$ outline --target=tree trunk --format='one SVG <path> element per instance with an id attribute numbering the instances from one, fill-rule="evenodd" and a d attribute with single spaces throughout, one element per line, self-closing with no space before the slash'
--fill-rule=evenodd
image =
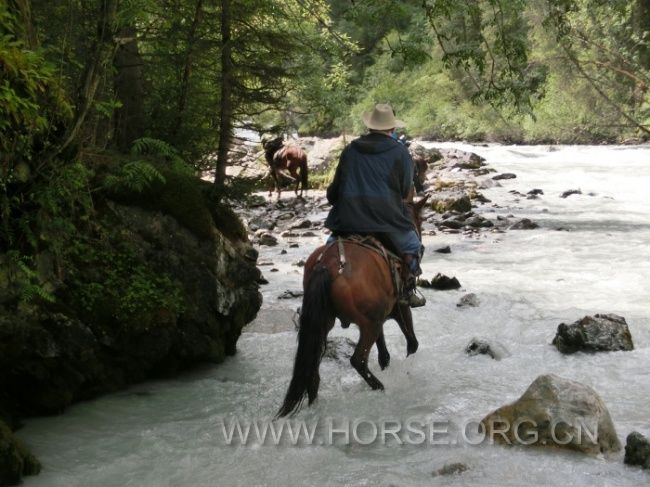
<path id="1" fill-rule="evenodd" d="M 142 68 L 143 63 L 139 51 L 136 36 L 136 31 L 134 27 L 126 27 L 119 32 L 120 43 L 115 56 L 114 65 L 116 72 L 114 83 L 115 92 L 117 100 L 121 102 L 121 107 L 114 111 L 115 141 L 119 150 L 126 152 L 130 149 L 133 141 L 143 136 L 145 121 L 143 100 L 144 96 Z"/>
<path id="2" fill-rule="evenodd" d="M 23 40 L 29 49 L 35 49 L 37 46 L 37 40 L 35 32 L 33 28 L 31 17 L 31 4 L 30 0 L 14 0 L 15 7 L 17 8 L 20 13 L 21 26 L 23 30 Z"/>
<path id="3" fill-rule="evenodd" d="M 214 173 L 214 184 L 218 187 L 222 187 L 226 181 L 226 168 L 228 165 L 228 153 L 230 149 L 230 143 L 232 135 L 232 72 L 233 68 L 232 61 L 232 47 L 230 35 L 230 0 L 222 0 L 221 5 L 221 110 L 219 114 L 219 146 L 217 150 L 217 166 Z"/>
<path id="4" fill-rule="evenodd" d="M 119 0 L 99 0 L 99 12 L 98 31 L 91 54 L 88 58 L 82 77 L 82 83 L 79 89 L 77 97 L 74 118 L 66 133 L 60 146 L 53 156 L 58 155 L 76 141 L 93 102 L 100 82 L 113 58 L 116 46 L 115 41 L 117 10 Z"/>
<path id="5" fill-rule="evenodd" d="M 221 21 L 221 97 L 219 139 L 214 185 L 221 188 L 225 182 L 226 170 L 232 134 L 232 119 L 233 111 L 232 88 L 231 80 L 233 68 L 232 57 L 231 33 L 230 16 L 230 0 L 222 0 Z"/>
<path id="6" fill-rule="evenodd" d="M 194 49 L 197 38 L 197 32 L 202 16 L 203 0 L 197 0 L 194 16 L 188 36 L 188 43 L 179 92 L 179 96 L 177 106 L 177 110 L 171 132 L 171 139 L 175 140 L 179 132 L 182 125 L 183 117 L 187 104 L 189 86 L 189 82 L 192 66 Z"/>

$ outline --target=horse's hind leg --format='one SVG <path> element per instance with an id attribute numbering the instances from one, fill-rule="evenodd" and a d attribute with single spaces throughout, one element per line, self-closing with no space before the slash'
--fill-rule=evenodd
<path id="1" fill-rule="evenodd" d="M 380 324 L 368 323 L 362 324 L 358 323 L 360 330 L 360 339 L 350 360 L 351 364 L 364 379 L 373 390 L 384 390 L 384 385 L 368 370 L 368 359 L 370 351 L 377 340 L 381 326 Z"/>
<path id="2" fill-rule="evenodd" d="M 396 320 L 406 339 L 407 343 L 407 356 L 416 352 L 418 348 L 419 344 L 414 332 L 412 315 L 410 307 L 406 304 L 401 304 L 397 303 L 390 316 L 391 317 Z"/>
<path id="3" fill-rule="evenodd" d="M 390 355 L 387 349 L 384 335 L 382 330 L 379 335 L 376 342 L 378 353 L 378 361 L 381 368 L 383 370 L 389 366 L 390 360 Z"/>

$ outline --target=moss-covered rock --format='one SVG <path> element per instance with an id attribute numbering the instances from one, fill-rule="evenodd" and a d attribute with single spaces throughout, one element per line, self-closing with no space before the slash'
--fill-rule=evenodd
<path id="1" fill-rule="evenodd" d="M 41 466 L 39 462 L 13 434 L 11 430 L 7 425 L 0 421 L 0 486 L 7 486 L 19 484 L 23 476 L 34 475 L 40 472 Z"/>

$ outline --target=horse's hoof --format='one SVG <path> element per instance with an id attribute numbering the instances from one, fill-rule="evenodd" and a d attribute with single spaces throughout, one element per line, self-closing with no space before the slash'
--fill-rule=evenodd
<path id="1" fill-rule="evenodd" d="M 387 357 L 379 357 L 379 363 L 381 370 L 384 370 L 389 366 L 390 362 L 390 355 L 385 356 Z"/>
<path id="2" fill-rule="evenodd" d="M 414 341 L 407 344 L 407 356 L 408 356 L 415 353 L 417 350 L 419 346 L 419 344 L 417 340 Z"/>

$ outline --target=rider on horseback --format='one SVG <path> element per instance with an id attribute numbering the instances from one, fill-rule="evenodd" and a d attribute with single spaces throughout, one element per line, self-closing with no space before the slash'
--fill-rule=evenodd
<path id="1" fill-rule="evenodd" d="M 418 297 L 415 293 L 416 276 L 421 274 L 419 263 L 423 251 L 423 247 L 410 216 L 407 201 L 413 201 L 413 162 L 407 148 L 390 136 L 396 128 L 405 126 L 403 122 L 395 118 L 392 107 L 387 104 L 377 104 L 372 112 L 364 114 L 363 120 L 370 133 L 356 139 L 343 149 L 333 181 L 327 190 L 327 199 L 333 206 L 324 225 L 332 231 L 333 236 L 344 234 L 374 234 L 386 242 L 402 255 L 405 267 L 409 271 L 400 300 L 412 307 L 423 306 L 426 302 L 423 297 Z"/>

